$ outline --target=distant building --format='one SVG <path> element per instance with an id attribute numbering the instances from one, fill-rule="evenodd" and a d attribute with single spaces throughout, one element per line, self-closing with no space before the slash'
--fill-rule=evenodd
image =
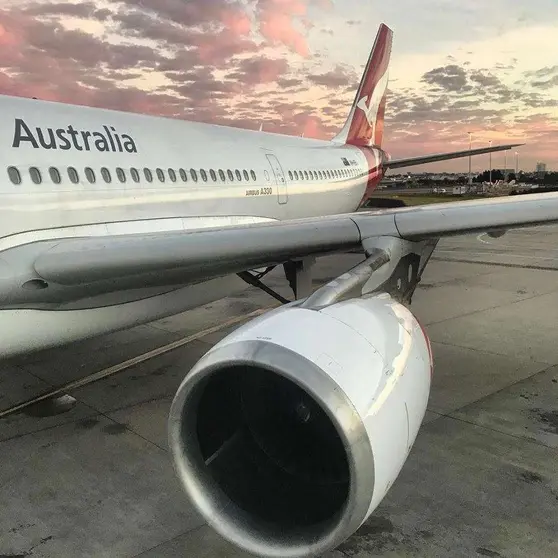
<path id="1" fill-rule="evenodd" d="M 546 172 L 546 164 L 542 162 L 537 162 L 536 165 L 536 172 L 539 177 L 544 177 L 544 176 Z"/>

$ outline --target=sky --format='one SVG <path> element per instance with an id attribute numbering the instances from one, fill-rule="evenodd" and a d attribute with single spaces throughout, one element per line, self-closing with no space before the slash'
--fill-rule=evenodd
<path id="1" fill-rule="evenodd" d="M 0 93 L 254 129 L 324 139 L 332 138 L 344 123 L 380 22 L 395 30 L 383 147 L 395 158 L 468 148 L 468 131 L 475 147 L 511 142 L 526 143 L 519 150 L 519 168 L 532 171 L 537 161 L 545 162 L 550 170 L 558 167 L 558 0 L 532 0 L 514 3 L 507 0 L 380 0 L 0 0 Z M 467 171 L 467 158 L 417 167 L 415 171 Z M 488 169 L 488 155 L 473 158 L 473 171 Z M 504 168 L 504 154 L 493 154 L 493 168 Z M 508 154 L 508 168 L 514 168 L 513 151 Z"/>

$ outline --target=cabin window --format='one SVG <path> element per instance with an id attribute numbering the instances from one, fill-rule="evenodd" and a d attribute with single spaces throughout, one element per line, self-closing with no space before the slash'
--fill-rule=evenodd
<path id="1" fill-rule="evenodd" d="M 315 181 L 316 179 L 317 181 L 318 177 L 317 171 L 312 171 L 312 173 Z"/>
<path id="2" fill-rule="evenodd" d="M 299 172 L 299 176 L 300 180 L 304 180 L 304 175 L 302 170 L 300 171 Z"/>
<path id="3" fill-rule="evenodd" d="M 112 180 L 111 174 L 108 168 L 104 167 L 102 167 L 101 170 L 101 174 L 103 178 L 106 183 L 110 183 Z"/>
<path id="4" fill-rule="evenodd" d="M 53 183 L 58 184 L 62 183 L 61 182 L 61 177 L 60 173 L 57 168 L 53 167 L 49 167 L 49 175 Z"/>
<path id="5" fill-rule="evenodd" d="M 42 177 L 40 171 L 37 167 L 30 167 L 29 171 L 31 179 L 34 184 L 40 184 L 42 181 Z"/>
<path id="6" fill-rule="evenodd" d="M 116 169 L 116 173 L 118 180 L 122 183 L 126 182 L 126 177 L 125 172 L 122 168 L 118 167 Z"/>
<path id="7" fill-rule="evenodd" d="M 187 176 L 187 172 L 182 168 L 180 168 L 179 171 L 180 176 L 183 182 L 187 182 L 188 180 Z"/>
<path id="8" fill-rule="evenodd" d="M 206 171 L 203 169 L 201 169 L 200 172 L 201 177 L 204 182 L 207 182 L 207 178 L 208 179 Z"/>
<path id="9" fill-rule="evenodd" d="M 219 172 L 219 177 L 221 181 L 225 182 L 226 178 L 224 171 L 221 169 L 219 169 L 218 174 Z"/>
<path id="10" fill-rule="evenodd" d="M 294 173 L 294 177 L 296 181 L 297 180 L 299 179 L 298 174 L 298 173 L 295 169 Z"/>
<path id="11" fill-rule="evenodd" d="M 79 176 L 77 170 L 73 167 L 68 167 L 67 171 L 68 175 L 69 178 L 72 183 L 77 184 L 79 181 Z"/>
<path id="12" fill-rule="evenodd" d="M 172 182 L 176 182 L 177 178 L 176 176 L 176 172 L 172 168 L 168 168 L 167 170 L 169 177 Z"/>
<path id="13" fill-rule="evenodd" d="M 190 170 L 190 174 L 192 178 L 193 181 L 196 182 L 198 181 L 197 173 L 195 169 L 191 168 Z"/>
<path id="14" fill-rule="evenodd" d="M 209 173 L 212 181 L 216 182 L 217 180 L 217 175 L 215 171 L 216 170 L 210 169 Z"/>
<path id="15" fill-rule="evenodd" d="M 133 181 L 137 183 L 141 180 L 140 179 L 139 173 L 137 169 L 132 167 L 131 169 L 130 167 L 130 174 Z"/>
<path id="16" fill-rule="evenodd" d="M 94 172 L 92 168 L 88 167 L 87 166 L 84 170 L 86 178 L 87 179 L 89 183 L 95 183 L 96 181 L 96 177 Z"/>
<path id="17" fill-rule="evenodd" d="M 253 181 L 256 181 L 256 175 L 254 171 L 252 169 L 250 172 L 251 177 Z"/>
<path id="18" fill-rule="evenodd" d="M 307 181 L 309 178 L 309 176 L 307 171 L 305 169 L 304 173 L 304 177 Z"/>
<path id="19" fill-rule="evenodd" d="M 165 181 L 165 177 L 164 172 L 161 168 L 156 168 L 156 174 L 159 180 L 159 181 L 163 182 Z"/>
<path id="20" fill-rule="evenodd" d="M 243 170 L 243 176 L 246 181 L 249 181 L 250 180 L 249 175 L 247 170 Z"/>
<path id="21" fill-rule="evenodd" d="M 239 170 L 237 170 L 239 169 L 235 170 L 235 175 L 237 180 L 240 181 L 242 180 L 242 176 Z"/>
<path id="22" fill-rule="evenodd" d="M 292 171 L 289 170 L 288 173 L 289 179 L 292 180 L 293 180 L 293 175 Z"/>
<path id="23" fill-rule="evenodd" d="M 153 175 L 150 169 L 148 168 L 144 168 L 143 170 L 146 181 L 150 183 L 153 181 Z"/>
<path id="24" fill-rule="evenodd" d="M 322 171 L 318 171 L 318 175 L 319 179 L 323 179 Z"/>
<path id="25" fill-rule="evenodd" d="M 17 185 L 21 184 L 21 175 L 19 171 L 16 167 L 12 166 L 11 166 L 7 168 L 9 178 L 12 183 Z"/>
<path id="26" fill-rule="evenodd" d="M 228 169 L 230 170 L 227 170 L 227 175 L 230 181 L 234 181 L 234 176 L 232 170 Z"/>

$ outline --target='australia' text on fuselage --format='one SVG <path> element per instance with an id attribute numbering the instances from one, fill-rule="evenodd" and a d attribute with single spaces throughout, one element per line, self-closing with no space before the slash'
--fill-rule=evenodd
<path id="1" fill-rule="evenodd" d="M 93 149 L 102 152 L 120 152 L 137 153 L 137 148 L 133 139 L 127 134 L 118 134 L 114 127 L 102 126 L 104 133 L 99 131 L 84 131 L 74 129 L 72 125 L 68 125 L 67 128 L 46 128 L 46 134 L 41 127 L 36 127 L 34 133 L 23 119 L 16 118 L 12 147 L 17 148 L 26 144 L 36 148 L 69 150 L 73 148 L 79 151 L 89 151 Z"/>

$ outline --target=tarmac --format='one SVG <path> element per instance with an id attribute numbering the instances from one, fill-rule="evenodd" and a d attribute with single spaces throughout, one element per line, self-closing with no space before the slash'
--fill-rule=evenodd
<path id="1" fill-rule="evenodd" d="M 480 234 L 441 241 L 415 295 L 412 307 L 431 337 L 435 361 L 432 389 L 427 414 L 408 460 L 393 487 L 370 519 L 349 539 L 325 558 L 411 557 L 556 557 L 558 550 L 558 226 L 511 231 L 498 240 Z M 182 378 L 210 346 L 239 324 L 250 313 L 276 304 L 267 294 L 251 288 L 240 294 L 152 324 L 0 363 L 0 410 L 59 385 L 147 353 L 145 360 L 111 377 L 71 392 L 78 402 L 68 413 L 41 417 L 32 409 L 0 420 L 0 557 L 104 558 L 247 557 L 208 528 L 189 503 L 174 474 L 167 446 L 166 423 L 170 402 Z M 318 260 L 315 287 L 360 261 L 361 255 L 344 255 Z M 149 359 L 149 352 L 188 337 L 180 347 Z M 267 283 L 288 297 L 289 291 L 277 273 Z"/>

